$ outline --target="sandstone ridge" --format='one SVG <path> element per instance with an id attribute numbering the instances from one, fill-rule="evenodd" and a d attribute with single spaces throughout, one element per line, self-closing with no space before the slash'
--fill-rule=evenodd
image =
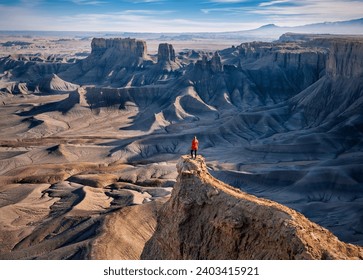
<path id="1" fill-rule="evenodd" d="M 142 259 L 304 259 L 363 259 L 363 248 L 342 242 L 328 230 L 310 221 L 303 215 L 289 208 L 275 202 L 250 195 L 223 183 L 210 175 L 208 171 L 203 157 L 199 156 L 195 161 L 187 156 L 183 156 L 177 164 L 178 176 L 171 198 L 162 208 L 159 213 L 157 227 L 155 233 L 147 243 L 142 254 Z"/>

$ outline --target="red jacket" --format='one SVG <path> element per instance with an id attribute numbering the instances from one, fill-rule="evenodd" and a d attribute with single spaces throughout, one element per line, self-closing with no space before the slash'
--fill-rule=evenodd
<path id="1" fill-rule="evenodd" d="M 197 139 L 193 139 L 191 149 L 194 150 L 198 150 L 199 141 Z"/>

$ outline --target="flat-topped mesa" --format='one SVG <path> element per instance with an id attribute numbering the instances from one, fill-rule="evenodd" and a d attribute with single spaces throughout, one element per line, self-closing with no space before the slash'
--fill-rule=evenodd
<path id="1" fill-rule="evenodd" d="M 122 54 L 128 55 L 132 55 L 136 57 L 145 58 L 147 57 L 147 49 L 146 42 L 141 40 L 134 39 L 128 38 L 115 38 L 111 39 L 97 38 L 93 38 L 91 45 L 92 50 L 92 54 L 102 55 L 104 53 L 109 49 L 113 49 L 120 52 Z"/>
<path id="2" fill-rule="evenodd" d="M 363 40 L 361 36 L 342 35 L 320 34 L 295 34 L 287 33 L 280 37 L 279 41 L 284 42 L 300 42 L 301 45 L 311 49 L 319 49 L 325 51 L 326 55 L 325 57 L 326 61 L 326 72 L 329 77 L 359 78 L 363 77 Z"/>
<path id="3" fill-rule="evenodd" d="M 141 259 L 305 259 L 363 259 L 363 248 L 355 245 L 343 243 L 328 230 L 310 221 L 301 214 L 287 207 L 272 201 L 255 197 L 232 187 L 216 179 L 209 174 L 203 157 L 199 156 L 193 161 L 189 156 L 183 156 L 176 165 L 179 174 L 170 199 L 159 211 L 157 228 L 153 236 L 146 244 Z"/>

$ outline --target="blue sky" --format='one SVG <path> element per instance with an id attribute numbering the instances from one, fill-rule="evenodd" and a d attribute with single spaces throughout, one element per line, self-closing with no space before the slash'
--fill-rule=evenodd
<path id="1" fill-rule="evenodd" d="M 250 0 L 186 0 L 182 1 L 170 0 L 0 0 L 0 30 L 40 30 L 73 31 L 109 31 L 132 32 L 202 32 L 246 30 L 256 28 L 262 25 L 273 23 L 280 26 L 294 26 L 327 21 L 340 21 L 359 18 L 363 18 L 363 0 L 264 0 L 260 1 Z"/>

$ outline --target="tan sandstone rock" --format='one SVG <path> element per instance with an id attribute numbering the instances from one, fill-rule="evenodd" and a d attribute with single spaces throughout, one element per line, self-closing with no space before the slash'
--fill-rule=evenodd
<path id="1" fill-rule="evenodd" d="M 177 164 L 179 175 L 170 200 L 163 206 L 159 213 L 156 232 L 146 245 L 142 254 L 141 259 L 304 259 L 363 259 L 363 248 L 342 242 L 328 230 L 310 221 L 301 214 L 289 208 L 275 202 L 250 195 L 223 183 L 211 176 L 208 172 L 204 159 L 200 156 L 194 161 L 187 156 L 183 156 Z"/>

